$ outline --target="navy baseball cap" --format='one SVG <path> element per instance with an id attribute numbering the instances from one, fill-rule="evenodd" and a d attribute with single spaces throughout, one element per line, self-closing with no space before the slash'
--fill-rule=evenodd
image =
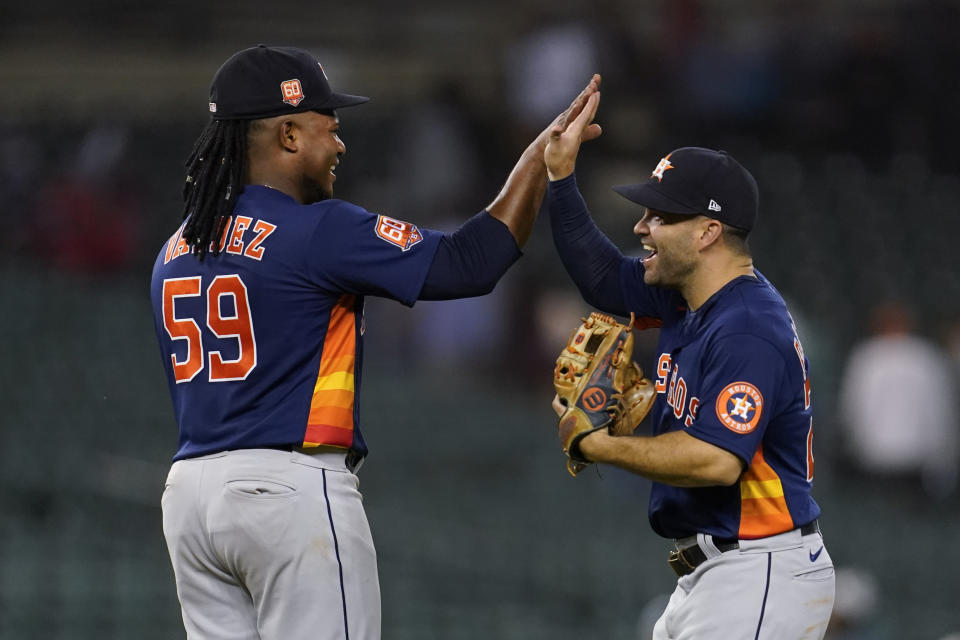
<path id="1" fill-rule="evenodd" d="M 757 218 L 759 205 L 758 186 L 751 173 L 726 152 L 697 147 L 683 147 L 675 150 L 663 157 L 645 183 L 614 186 L 613 190 L 631 201 L 654 210 L 673 214 L 703 215 L 744 230 L 751 230 Z"/>
<path id="2" fill-rule="evenodd" d="M 219 120 L 256 119 L 307 111 L 330 110 L 359 104 L 369 101 L 367 97 L 333 92 L 321 64 L 307 51 L 291 47 L 269 47 L 261 44 L 235 53 L 222 65 L 213 78 L 210 90 L 209 109 L 213 118 Z"/>

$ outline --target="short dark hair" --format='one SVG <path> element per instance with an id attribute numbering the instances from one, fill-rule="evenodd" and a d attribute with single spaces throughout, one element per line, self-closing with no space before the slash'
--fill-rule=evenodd
<path id="1" fill-rule="evenodd" d="M 217 120 L 211 119 L 196 142 L 194 148 L 186 162 L 186 176 L 183 192 L 184 205 L 183 216 L 186 223 L 182 234 L 185 242 L 201 261 L 207 253 L 218 254 L 220 241 L 236 201 L 246 182 L 247 164 L 247 138 L 250 120 Z"/>
<path id="2" fill-rule="evenodd" d="M 747 230 L 724 223 L 722 223 L 722 236 L 726 245 L 735 253 L 743 256 L 750 257 L 751 253 L 748 241 L 749 231 Z"/>

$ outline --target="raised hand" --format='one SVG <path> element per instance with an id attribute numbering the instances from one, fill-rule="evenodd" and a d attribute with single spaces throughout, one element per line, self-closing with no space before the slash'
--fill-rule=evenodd
<path id="1" fill-rule="evenodd" d="M 509 175 L 503 188 L 487 209 L 490 215 L 504 223 L 516 239 L 518 246 L 523 247 L 530 235 L 536 214 L 540 207 L 546 188 L 544 156 L 545 150 L 555 130 L 563 131 L 582 114 L 592 96 L 596 96 L 602 78 L 596 73 L 584 89 L 560 115 L 530 143 Z M 591 125 L 581 132 L 584 141 L 600 136 L 599 125 Z"/>
<path id="2" fill-rule="evenodd" d="M 544 151 L 544 157 L 549 179 L 558 180 L 568 176 L 573 172 L 577 155 L 582 142 L 592 140 L 600 136 L 602 132 L 601 127 L 593 121 L 599 104 L 600 94 L 598 89 L 600 76 L 596 74 L 591 82 L 564 113 L 559 116 L 547 131 L 548 141 Z"/>

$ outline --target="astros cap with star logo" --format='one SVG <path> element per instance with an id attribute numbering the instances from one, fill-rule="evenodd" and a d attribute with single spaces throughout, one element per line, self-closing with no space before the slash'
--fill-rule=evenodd
<path id="1" fill-rule="evenodd" d="M 716 151 L 699 147 L 683 147 L 673 151 L 661 159 L 646 181 L 641 183 L 614 186 L 613 190 L 629 200 L 655 211 L 687 215 L 703 215 L 747 231 L 753 228 L 758 214 L 759 200 L 757 184 L 751 173 L 725 151 Z"/>

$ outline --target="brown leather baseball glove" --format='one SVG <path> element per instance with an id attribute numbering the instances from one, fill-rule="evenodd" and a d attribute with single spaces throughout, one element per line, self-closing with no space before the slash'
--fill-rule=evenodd
<path id="1" fill-rule="evenodd" d="M 581 453 L 578 444 L 589 433 L 606 428 L 612 436 L 630 435 L 648 413 L 656 396 L 653 384 L 643 376 L 641 368 L 632 361 L 633 335 L 630 326 L 618 323 L 613 317 L 593 311 L 573 332 L 557 359 L 554 374 L 554 384 L 560 404 L 565 408 L 559 420 L 559 436 L 563 450 L 568 455 L 567 470 L 574 476 L 591 463 Z"/>

